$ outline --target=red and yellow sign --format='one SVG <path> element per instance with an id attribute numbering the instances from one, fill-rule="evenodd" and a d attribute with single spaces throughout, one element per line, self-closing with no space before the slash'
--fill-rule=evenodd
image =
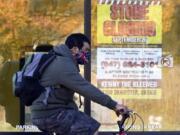
<path id="1" fill-rule="evenodd" d="M 162 42 L 162 9 L 161 5 L 149 5 L 141 4 L 143 5 L 135 4 L 129 4 L 115 3 L 111 5 L 105 4 L 98 4 L 97 7 L 97 43 L 100 44 L 109 44 L 113 43 L 122 44 L 132 43 L 138 44 L 136 43 L 145 44 L 161 44 Z"/>

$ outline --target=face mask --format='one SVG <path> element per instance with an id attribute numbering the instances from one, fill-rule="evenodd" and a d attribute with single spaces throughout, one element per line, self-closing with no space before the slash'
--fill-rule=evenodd
<path id="1" fill-rule="evenodd" d="M 77 54 L 76 55 L 76 59 L 78 64 L 83 65 L 88 63 L 90 59 L 90 52 L 81 51 Z"/>

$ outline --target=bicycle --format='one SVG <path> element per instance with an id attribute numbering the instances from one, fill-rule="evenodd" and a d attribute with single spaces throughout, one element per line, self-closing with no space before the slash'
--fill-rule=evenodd
<path id="1" fill-rule="evenodd" d="M 115 135 L 129 135 L 127 133 L 132 127 L 135 123 L 136 119 L 136 116 L 139 117 L 140 121 L 141 119 L 143 131 L 144 131 L 144 122 L 140 115 L 138 113 L 134 112 L 131 110 L 127 111 L 126 113 L 118 112 L 117 114 L 119 118 L 120 114 L 122 118 L 120 119 L 122 120 L 117 121 L 117 122 L 119 129 L 119 133 Z M 129 120 L 130 117 L 132 120 L 132 122 L 130 126 L 125 130 L 125 125 L 126 127 L 125 122 Z"/>

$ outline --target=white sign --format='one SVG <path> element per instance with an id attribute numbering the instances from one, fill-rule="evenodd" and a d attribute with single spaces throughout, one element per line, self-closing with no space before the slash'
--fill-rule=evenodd
<path id="1" fill-rule="evenodd" d="M 162 56 L 162 49 L 160 48 L 98 48 L 97 51 L 97 79 L 102 80 L 107 79 L 120 80 L 118 79 L 125 80 L 153 80 L 159 80 L 162 78 L 161 67 L 158 66 L 159 60 Z"/>

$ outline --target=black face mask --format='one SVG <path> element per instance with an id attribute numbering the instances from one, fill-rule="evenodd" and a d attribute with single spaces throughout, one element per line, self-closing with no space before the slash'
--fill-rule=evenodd
<path id="1" fill-rule="evenodd" d="M 83 65 L 87 64 L 89 62 L 90 58 L 90 52 L 86 51 L 88 52 L 84 51 L 80 51 L 77 55 L 76 53 L 76 59 L 78 64 Z"/>

